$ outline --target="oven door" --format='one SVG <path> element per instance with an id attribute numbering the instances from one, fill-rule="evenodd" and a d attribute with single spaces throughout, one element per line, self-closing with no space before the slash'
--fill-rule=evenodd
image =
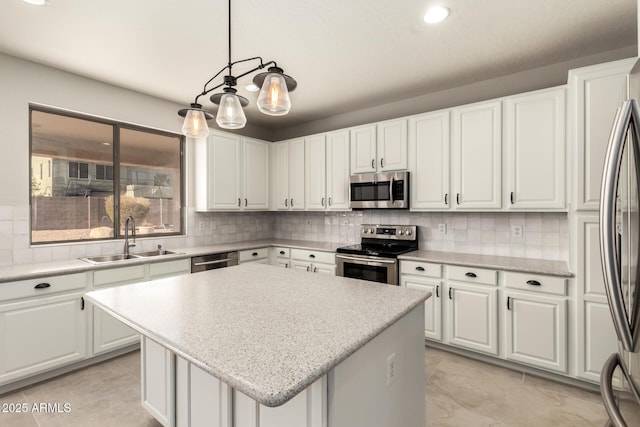
<path id="1" fill-rule="evenodd" d="M 393 285 L 398 285 L 398 276 L 397 259 L 383 258 L 369 256 L 351 255 L 336 253 L 337 275 L 339 276 L 372 281 Z"/>

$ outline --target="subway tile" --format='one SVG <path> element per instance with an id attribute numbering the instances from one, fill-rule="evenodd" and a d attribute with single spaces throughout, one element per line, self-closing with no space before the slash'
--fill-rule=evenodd
<path id="1" fill-rule="evenodd" d="M 14 217 L 14 210 L 13 206 L 0 206 L 0 222 L 3 221 L 13 221 Z"/>

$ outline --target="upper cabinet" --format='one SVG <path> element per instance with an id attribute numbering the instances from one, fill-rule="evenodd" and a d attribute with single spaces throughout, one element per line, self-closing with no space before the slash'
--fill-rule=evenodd
<path id="1" fill-rule="evenodd" d="M 401 170 L 407 170 L 408 166 L 407 141 L 407 119 L 400 119 L 382 122 L 375 124 L 351 128 L 351 173 L 368 173 Z"/>
<path id="2" fill-rule="evenodd" d="M 272 160 L 273 180 L 275 187 L 274 196 L 272 202 L 272 208 L 279 210 L 304 210 L 304 154 L 305 144 L 303 138 L 286 141 L 273 144 L 272 149 Z"/>
<path id="3" fill-rule="evenodd" d="M 450 201 L 449 193 L 450 149 L 450 140 L 449 131 L 450 127 L 449 110 L 445 110 L 411 117 L 408 122 L 408 126 L 410 162 L 409 166 L 411 183 L 411 208 L 415 210 L 422 209 L 448 209 Z"/>
<path id="4" fill-rule="evenodd" d="M 455 203 L 456 209 L 501 209 L 502 148 L 501 121 L 501 101 L 494 101 L 460 107 L 452 110 L 452 156 L 451 171 L 454 192 L 451 203 Z"/>
<path id="5" fill-rule="evenodd" d="M 504 102 L 504 135 L 506 182 L 504 194 L 505 198 L 505 206 L 512 210 L 549 210 L 565 208 L 565 146 L 565 88 L 549 89 L 506 98 Z"/>
<path id="6" fill-rule="evenodd" d="M 325 134 L 312 136 L 305 139 L 305 175 L 304 179 L 305 187 L 305 209 L 310 210 L 349 210 L 349 130 L 344 130 Z"/>
<path id="7" fill-rule="evenodd" d="M 258 140 L 217 132 L 211 132 L 208 139 L 197 141 L 195 157 L 196 169 L 195 173 L 196 185 L 196 207 L 197 211 L 218 210 L 265 210 L 269 208 L 268 188 L 269 184 L 269 144 Z"/>
<path id="8" fill-rule="evenodd" d="M 626 97 L 626 78 L 637 58 L 632 58 L 573 70 L 569 71 L 569 101 L 572 127 L 570 133 L 577 151 L 574 156 L 577 160 L 577 186 L 575 190 L 576 198 L 575 202 L 577 210 L 597 210 L 599 206 L 600 189 L 603 166 L 608 141 L 616 111 Z"/>

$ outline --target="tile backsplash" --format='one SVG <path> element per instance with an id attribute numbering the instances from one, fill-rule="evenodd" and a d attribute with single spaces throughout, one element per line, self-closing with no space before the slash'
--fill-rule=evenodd
<path id="1" fill-rule="evenodd" d="M 419 245 L 421 249 L 455 252 L 524 257 L 569 261 L 569 234 L 568 217 L 566 213 L 438 213 L 425 213 L 391 210 L 373 210 L 346 212 L 257 212 L 201 213 L 189 208 L 187 215 L 187 236 L 138 239 L 136 251 L 154 250 L 158 243 L 168 248 L 193 247 L 241 241 L 274 238 L 317 241 L 352 244 L 360 241 L 359 232 L 361 224 L 410 224 L 419 226 Z M 30 246 L 29 206 L 0 206 L 0 266 L 38 262 L 61 261 L 81 257 L 122 252 L 122 241 L 72 243 L 55 245 Z M 515 237 L 512 232 L 513 226 L 522 228 L 522 237 Z M 446 234 L 440 234 L 439 224 L 445 224 Z"/>

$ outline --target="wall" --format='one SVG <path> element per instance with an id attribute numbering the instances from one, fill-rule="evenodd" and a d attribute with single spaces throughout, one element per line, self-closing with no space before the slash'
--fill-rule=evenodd
<path id="1" fill-rule="evenodd" d="M 390 224 L 417 225 L 419 229 L 419 249 L 464 253 L 535 258 L 569 261 L 569 238 L 567 213 L 423 213 L 393 210 L 367 210 L 351 212 L 290 212 L 278 214 L 275 218 L 274 238 L 322 241 L 350 244 L 360 243 L 360 229 L 362 224 Z M 523 237 L 513 237 L 510 230 L 512 225 L 523 225 Z M 443 235 L 439 233 L 438 224 L 446 224 L 447 234 Z"/>

